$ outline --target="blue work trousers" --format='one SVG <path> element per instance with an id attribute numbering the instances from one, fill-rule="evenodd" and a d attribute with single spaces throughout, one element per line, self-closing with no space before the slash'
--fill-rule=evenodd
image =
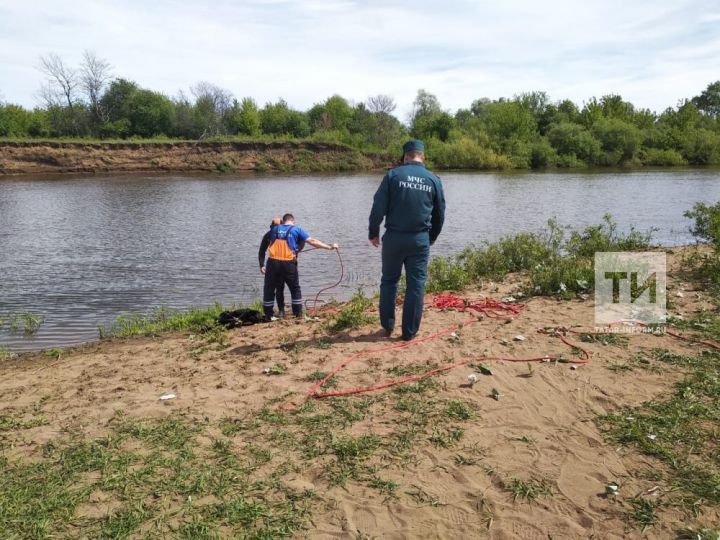
<path id="1" fill-rule="evenodd" d="M 399 279 L 404 265 L 406 276 L 406 291 L 404 300 L 402 320 L 402 339 L 412 339 L 418 332 L 422 318 L 425 286 L 430 247 L 429 232 L 415 233 L 405 233 L 386 231 L 382 241 L 382 274 L 380 290 L 380 315 L 381 325 L 388 330 L 392 330 L 395 325 L 395 306 Z"/>

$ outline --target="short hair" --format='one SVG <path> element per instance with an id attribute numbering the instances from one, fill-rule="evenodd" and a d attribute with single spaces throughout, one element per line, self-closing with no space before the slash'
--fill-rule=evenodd
<path id="1" fill-rule="evenodd" d="M 283 222 L 282 221 L 280 217 L 274 217 L 271 222 L 271 227 L 278 225 L 279 225 Z"/>
<path id="2" fill-rule="evenodd" d="M 424 158 L 425 157 L 424 152 L 420 151 L 409 151 L 404 154 L 404 159 Z"/>
<path id="3" fill-rule="evenodd" d="M 293 220 L 293 222 L 295 218 L 294 217 L 291 213 L 287 213 L 283 215 L 282 220 L 284 222 L 289 220 Z"/>

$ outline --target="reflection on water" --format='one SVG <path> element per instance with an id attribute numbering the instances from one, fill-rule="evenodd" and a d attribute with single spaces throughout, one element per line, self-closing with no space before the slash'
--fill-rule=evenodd
<path id="1" fill-rule="evenodd" d="M 345 176 L 155 177 L 141 176 L 23 179 L 0 179 L 0 314 L 29 311 L 45 316 L 45 325 L 32 339 L 7 333 L 7 323 L 0 331 L 0 344 L 18 350 L 67 345 L 97 338 L 97 325 L 110 322 L 120 314 L 144 312 L 155 306 L 185 307 L 207 305 L 217 301 L 227 304 L 255 301 L 261 295 L 262 279 L 257 262 L 257 247 L 272 217 L 290 211 L 313 238 L 340 243 L 348 275 L 334 295 L 346 299 L 358 285 L 374 289 L 379 278 L 379 252 L 367 243 L 367 217 L 380 175 Z M 448 206 L 446 228 L 432 252 L 445 255 L 457 252 L 470 243 L 477 244 L 516 232 L 540 230 L 551 215 L 574 227 L 600 222 L 604 213 L 611 213 L 624 231 L 633 225 L 642 230 L 657 228 L 655 240 L 666 245 L 692 242 L 683 213 L 697 201 L 720 201 L 719 172 L 711 170 L 685 170 L 666 172 L 581 173 L 443 174 Z M 338 279 L 338 261 L 332 253 L 318 250 L 301 256 L 301 277 L 305 297 Z"/>

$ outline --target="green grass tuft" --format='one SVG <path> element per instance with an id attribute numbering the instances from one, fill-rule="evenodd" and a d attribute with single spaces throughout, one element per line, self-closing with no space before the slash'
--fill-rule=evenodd
<path id="1" fill-rule="evenodd" d="M 350 301 L 343 305 L 340 313 L 331 320 L 327 327 L 329 333 L 336 333 L 344 330 L 360 328 L 374 321 L 375 317 L 371 316 L 366 313 L 369 308 L 372 307 L 372 300 L 364 295 L 362 289 L 359 289 L 353 296 Z"/>
<path id="2" fill-rule="evenodd" d="M 534 501 L 541 497 L 547 497 L 552 495 L 552 485 L 547 479 L 536 479 L 524 480 L 517 478 L 512 478 L 505 486 L 507 490 L 513 494 L 514 500 L 521 499 L 528 501 Z"/>
<path id="3" fill-rule="evenodd" d="M 184 310 L 161 307 L 154 309 L 149 315 L 132 315 L 120 316 L 108 327 L 99 327 L 100 339 L 111 338 L 123 338 L 137 336 L 155 336 L 166 332 L 181 331 L 186 331 L 202 333 L 213 331 L 219 336 L 222 330 L 218 327 L 217 318 L 226 308 L 217 303 L 205 309 L 191 308 Z"/>

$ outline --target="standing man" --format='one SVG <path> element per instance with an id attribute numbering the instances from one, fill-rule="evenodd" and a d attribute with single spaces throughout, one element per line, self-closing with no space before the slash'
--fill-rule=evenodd
<path id="1" fill-rule="evenodd" d="M 315 247 L 330 250 L 339 248 L 338 244 L 326 244 L 309 236 L 307 232 L 295 225 L 294 216 L 288 213 L 283 216 L 281 224 L 273 227 L 270 232 L 270 243 L 268 249 L 268 259 L 264 267 L 264 283 L 263 304 L 265 319 L 272 320 L 275 291 L 287 284 L 290 289 L 292 301 L 292 311 L 295 316 L 301 316 L 303 303 L 298 273 L 297 256 L 301 243 L 305 242 Z"/>
<path id="2" fill-rule="evenodd" d="M 388 337 L 392 334 L 395 324 L 395 304 L 399 279 L 404 265 L 406 274 L 406 289 L 402 319 L 402 340 L 413 340 L 419 329 L 422 317 L 424 294 L 430 247 L 440 234 L 444 222 L 445 202 L 441 180 L 425 167 L 424 143 L 419 140 L 410 140 L 403 147 L 403 164 L 388 171 L 375 194 L 369 221 L 369 240 L 374 247 L 380 246 L 379 230 L 381 223 L 385 217 L 385 233 L 382 240 L 382 276 L 380 290 L 380 321 Z"/>
<path id="3" fill-rule="evenodd" d="M 272 219 L 270 227 L 263 237 L 259 248 L 258 255 L 259 264 L 261 273 L 265 274 L 266 270 L 265 263 L 266 257 L 266 253 L 271 241 L 271 235 L 274 227 L 279 225 L 283 222 L 279 216 Z M 275 292 L 275 296 L 278 308 L 278 318 L 284 318 L 285 314 L 284 289 L 284 283 L 281 283 Z"/>

